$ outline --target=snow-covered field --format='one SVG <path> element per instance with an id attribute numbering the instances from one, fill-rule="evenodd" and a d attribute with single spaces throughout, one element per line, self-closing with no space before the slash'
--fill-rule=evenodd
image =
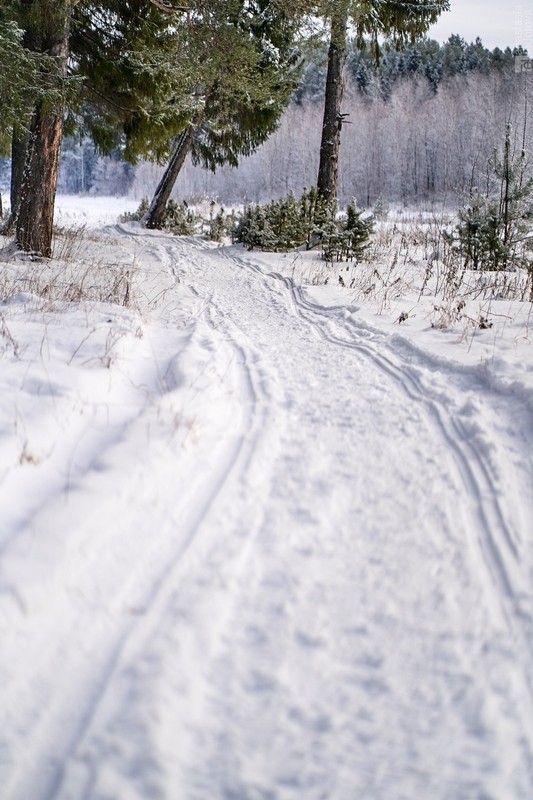
<path id="1" fill-rule="evenodd" d="M 9 800 L 531 800 L 533 789 L 533 361 L 530 302 L 475 286 L 463 305 L 439 287 L 438 264 L 429 275 L 409 253 L 359 269 L 326 266 L 308 254 L 258 254 L 193 238 L 181 239 L 115 221 L 127 203 L 98 198 L 91 208 L 85 199 L 59 199 L 59 224 L 87 224 L 84 236 L 67 235 L 50 264 L 0 255 L 0 798 Z"/>

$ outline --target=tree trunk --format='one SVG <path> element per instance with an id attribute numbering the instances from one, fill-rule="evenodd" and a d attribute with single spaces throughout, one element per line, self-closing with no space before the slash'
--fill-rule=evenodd
<path id="1" fill-rule="evenodd" d="M 11 172 L 10 195 L 10 216 L 7 225 L 7 230 L 11 231 L 14 229 L 19 209 L 26 154 L 29 140 L 28 134 L 26 130 L 20 128 L 17 130 L 13 130 L 11 146 Z"/>
<path id="2" fill-rule="evenodd" d="M 337 188 L 340 142 L 343 117 L 341 110 L 344 90 L 344 67 L 346 56 L 346 33 L 348 18 L 348 7 L 346 2 L 339 2 L 331 19 L 331 37 L 328 55 L 328 66 L 326 83 L 325 100 L 320 156 L 317 186 L 320 196 L 329 201 L 335 201 L 337 194 Z"/>
<path id="3" fill-rule="evenodd" d="M 29 140 L 26 156 L 18 214 L 16 220 L 16 239 L 18 245 L 22 250 L 50 258 L 52 254 L 52 241 L 54 210 L 59 166 L 59 161 L 63 127 L 63 115 L 51 115 L 46 113 L 42 103 L 38 103 L 35 107 L 31 122 Z"/>
<path id="4" fill-rule="evenodd" d="M 160 181 L 155 192 L 149 208 L 142 221 L 146 227 L 152 229 L 162 229 L 164 215 L 167 203 L 178 176 L 191 149 L 197 126 L 191 125 L 175 140 L 174 147 L 170 160 Z"/>
<path id="5" fill-rule="evenodd" d="M 53 219 L 63 128 L 64 105 L 62 101 L 46 98 L 37 100 L 32 113 L 16 222 L 16 241 L 22 250 L 50 258 L 52 252 Z M 50 88 L 55 90 L 56 95 L 62 96 L 62 85 L 67 67 L 71 4 L 70 0 L 56 2 L 41 0 L 34 3 L 31 29 L 27 32 L 29 40 L 36 43 L 35 49 L 48 54 L 55 60 L 57 72 L 50 77 Z"/>

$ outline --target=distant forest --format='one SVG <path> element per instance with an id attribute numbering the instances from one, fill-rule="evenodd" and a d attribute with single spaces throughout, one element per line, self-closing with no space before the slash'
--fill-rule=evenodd
<path id="1" fill-rule="evenodd" d="M 348 115 L 342 133 L 339 199 L 345 204 L 353 195 L 362 206 L 372 206 L 378 198 L 405 204 L 432 202 L 453 204 L 474 186 L 482 188 L 488 179 L 487 163 L 495 149 L 501 149 L 507 122 L 512 123 L 515 148 L 532 152 L 533 76 L 515 72 L 515 55 L 525 55 L 524 50 L 487 50 L 479 39 L 469 45 L 460 36 L 453 36 L 443 45 L 428 39 L 401 51 L 385 50 L 376 66 L 369 51 L 349 46 L 344 112 Z M 316 181 L 322 117 L 326 53 L 317 47 L 307 52 L 301 83 L 275 134 L 252 156 L 242 159 L 239 168 L 223 167 L 213 173 L 188 163 L 180 176 L 174 192 L 175 198 L 193 201 L 206 197 L 226 204 L 267 201 L 312 186 Z M 99 158 L 90 140 L 64 140 L 59 192 L 65 193 L 118 194 L 140 198 L 152 195 L 162 168 L 144 161 L 133 166 L 121 160 L 119 151 L 113 158 Z M 0 179 L 4 184 L 9 164 L 0 164 Z"/>

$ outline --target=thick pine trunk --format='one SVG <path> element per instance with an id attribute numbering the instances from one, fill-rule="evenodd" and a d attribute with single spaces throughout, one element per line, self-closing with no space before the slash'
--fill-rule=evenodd
<path id="1" fill-rule="evenodd" d="M 331 21 L 331 38 L 328 55 L 328 66 L 326 84 L 324 112 L 317 186 L 320 196 L 329 201 L 335 201 L 337 194 L 338 171 L 341 131 L 343 118 L 342 113 L 342 104 L 344 89 L 344 67 L 346 56 L 346 34 L 348 13 L 346 3 L 340 2 Z"/>
<path id="2" fill-rule="evenodd" d="M 143 220 L 146 227 L 152 229 L 161 229 L 163 222 L 166 206 L 175 183 L 180 172 L 191 149 L 196 129 L 196 126 L 191 126 L 175 140 L 174 148 L 168 164 L 155 192 L 149 208 Z"/>
<path id="3" fill-rule="evenodd" d="M 63 103 L 40 98 L 36 103 L 32 114 L 19 199 L 15 236 L 18 244 L 22 250 L 50 258 L 52 251 L 53 219 L 63 128 Z M 56 74 L 51 76 L 50 86 L 60 94 L 67 67 L 69 30 L 70 24 L 71 0 L 42 0 L 32 3 L 31 27 L 26 31 L 27 40 L 34 43 L 35 49 L 51 56 L 56 62 Z"/>

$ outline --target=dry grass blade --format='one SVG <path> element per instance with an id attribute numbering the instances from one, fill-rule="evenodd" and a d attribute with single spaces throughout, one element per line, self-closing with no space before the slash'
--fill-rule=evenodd
<path id="1" fill-rule="evenodd" d="M 5 301 L 21 293 L 29 294 L 46 302 L 48 308 L 55 308 L 64 303 L 101 302 L 114 304 L 130 308 L 135 305 L 130 266 L 106 260 L 105 241 L 91 233 L 83 225 L 55 230 L 53 259 L 31 259 L 10 244 L 2 252 L 4 266 L 0 273 L 0 301 Z"/>

